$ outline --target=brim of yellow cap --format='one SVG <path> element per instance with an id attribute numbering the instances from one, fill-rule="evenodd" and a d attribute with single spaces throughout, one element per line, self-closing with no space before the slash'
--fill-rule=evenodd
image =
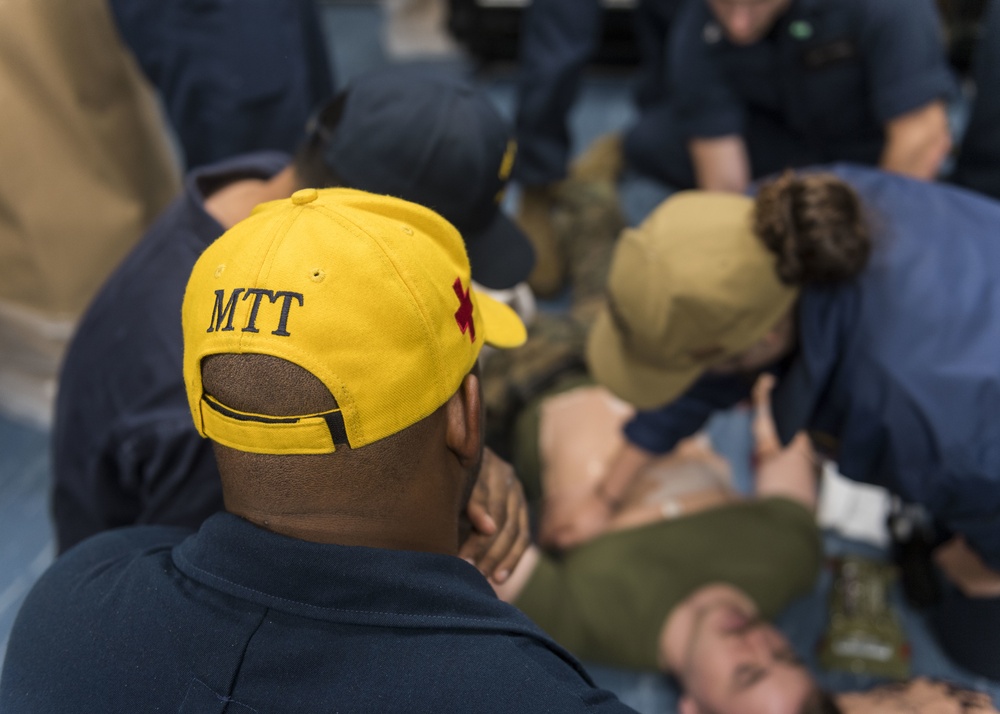
<path id="1" fill-rule="evenodd" d="M 654 367 L 631 357 L 623 342 L 606 306 L 598 315 L 588 337 L 586 353 L 589 369 L 596 380 L 620 397 L 640 409 L 651 409 L 665 405 L 681 395 L 706 370 L 701 365 L 673 370 Z"/>
<path id="2" fill-rule="evenodd" d="M 525 343 L 527 336 L 526 328 L 517 313 L 508 306 L 479 291 L 474 291 L 476 303 L 482 325 L 484 343 L 494 347 L 504 349 L 517 347 Z"/>

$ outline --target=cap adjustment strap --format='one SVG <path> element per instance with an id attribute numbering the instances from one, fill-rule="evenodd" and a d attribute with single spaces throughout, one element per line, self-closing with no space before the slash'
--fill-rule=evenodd
<path id="1" fill-rule="evenodd" d="M 271 416 L 239 411 L 224 405 L 207 394 L 201 400 L 201 414 L 203 433 L 215 441 L 235 449 L 256 453 L 279 454 L 321 454 L 336 452 L 336 444 L 347 445 L 348 441 L 343 417 L 340 408 L 319 413 L 296 416 Z"/>

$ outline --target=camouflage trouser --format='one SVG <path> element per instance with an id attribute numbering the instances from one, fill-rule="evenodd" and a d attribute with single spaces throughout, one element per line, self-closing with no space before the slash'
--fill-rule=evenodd
<path id="1" fill-rule="evenodd" d="M 571 179 L 561 183 L 557 191 L 557 205 L 553 218 L 556 237 L 561 243 L 567 259 L 572 298 L 571 314 L 589 327 L 603 299 L 613 250 L 618 236 L 625 225 L 616 187 L 610 181 L 583 181 Z"/>
<path id="2" fill-rule="evenodd" d="M 561 184 L 557 191 L 558 201 L 553 220 L 557 240 L 561 242 L 567 256 L 573 303 L 567 313 L 541 313 L 529 327 L 527 343 L 519 349 L 492 354 L 483 367 L 484 398 L 487 414 L 487 443 L 502 456 L 511 460 L 515 449 L 515 423 L 523 409 L 567 375 L 585 375 L 584 348 L 588 330 L 604 299 L 604 290 L 614 244 L 624 224 L 615 187 L 610 181 L 585 181 L 570 179 Z"/>

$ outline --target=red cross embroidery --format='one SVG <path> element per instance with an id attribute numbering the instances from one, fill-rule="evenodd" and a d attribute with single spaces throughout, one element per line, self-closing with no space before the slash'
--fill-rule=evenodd
<path id="1" fill-rule="evenodd" d="M 460 304 L 459 308 L 455 313 L 455 319 L 464 335 L 468 330 L 471 342 L 475 342 L 475 326 L 473 318 L 473 304 L 470 298 L 470 289 L 463 289 L 461 278 L 456 278 L 453 287 L 455 293 L 459 300 Z"/>

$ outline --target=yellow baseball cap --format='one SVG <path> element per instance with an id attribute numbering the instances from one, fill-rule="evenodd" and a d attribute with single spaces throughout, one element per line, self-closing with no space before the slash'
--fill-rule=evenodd
<path id="1" fill-rule="evenodd" d="M 745 351 L 768 332 L 792 306 L 799 292 L 778 281 L 774 257 L 752 231 L 753 200 L 736 194 L 688 191 L 677 193 L 659 206 L 638 228 L 624 231 L 615 250 L 608 280 L 608 300 L 588 336 L 587 361 L 596 379 L 626 400 L 642 409 L 664 405 L 680 395 L 708 368 Z"/>
<path id="2" fill-rule="evenodd" d="M 502 348 L 520 346 L 527 337 L 523 324 L 510 308 L 471 289 L 470 269 L 462 238 L 454 227 L 435 212 L 411 202 L 349 189 L 302 189 L 288 199 L 266 203 L 208 247 L 194 266 L 183 301 L 184 377 L 191 410 L 198 433 L 237 450 L 271 454 L 314 454 L 335 452 L 337 443 L 359 448 L 397 432 L 430 415 L 456 392 L 485 343 Z M 330 413 L 280 417 L 236 411 L 204 393 L 200 364 L 207 355 L 249 353 L 269 355 L 293 362 L 324 382 L 340 408 Z"/>

